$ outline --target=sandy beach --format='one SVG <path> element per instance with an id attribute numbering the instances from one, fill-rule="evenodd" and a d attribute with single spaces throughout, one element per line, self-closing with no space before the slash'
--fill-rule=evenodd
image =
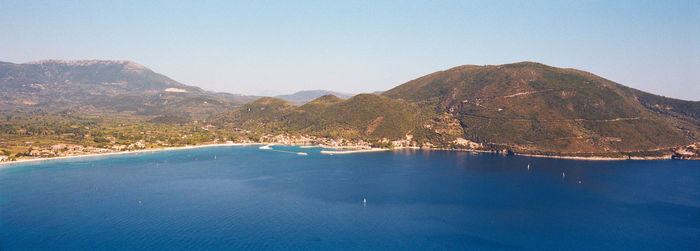
<path id="1" fill-rule="evenodd" d="M 57 160 L 81 158 L 96 157 L 116 155 L 148 153 L 163 151 L 185 150 L 190 149 L 210 147 L 227 146 L 238 146 L 257 145 L 261 145 L 264 143 L 225 143 L 223 144 L 209 144 L 189 146 L 173 147 L 158 148 L 138 150 L 132 151 L 112 152 L 106 153 L 88 154 L 67 156 L 53 157 L 47 158 L 40 158 L 22 159 L 14 161 L 0 162 L 0 168 L 4 168 L 9 167 L 20 164 L 26 163 Z"/>

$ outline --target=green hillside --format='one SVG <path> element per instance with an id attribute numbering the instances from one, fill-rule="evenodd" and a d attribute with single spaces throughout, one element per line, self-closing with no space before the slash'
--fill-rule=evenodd
<path id="1" fill-rule="evenodd" d="M 460 121 L 466 138 L 478 142 L 509 146 L 518 151 L 545 153 L 583 154 L 653 150 L 689 144 L 699 140 L 700 125 L 697 118 L 699 102 L 673 100 L 631 89 L 589 73 L 571 69 L 556 68 L 536 63 L 524 62 L 497 66 L 462 66 L 431 74 L 403 84 L 384 93 L 388 97 L 401 99 L 430 108 L 439 113 L 447 113 Z M 657 103 L 663 107 L 671 107 L 671 109 L 649 109 Z"/>
<path id="2" fill-rule="evenodd" d="M 231 109 L 235 105 L 246 103 L 258 98 L 250 96 L 208 92 L 196 87 L 185 85 L 133 62 L 126 61 L 81 60 L 77 61 L 44 60 L 21 64 L 0 62 L 0 110 L 22 110 L 29 111 L 39 109 L 58 112 L 68 109 L 78 113 L 106 115 L 112 115 L 116 113 L 123 115 L 143 115 L 147 116 L 169 114 L 195 119 L 199 119 Z"/>
<path id="3" fill-rule="evenodd" d="M 325 95 L 301 106 L 297 107 L 284 100 L 275 98 L 263 98 L 245 105 L 231 112 L 212 116 L 208 121 L 219 126 L 249 130 L 263 134 L 284 134 L 305 135 L 352 140 L 362 140 L 370 142 L 377 142 L 383 140 L 400 140 L 405 139 L 407 135 L 419 134 L 423 136 L 429 134 L 421 127 L 427 118 L 420 111 L 418 107 L 407 102 L 373 94 L 360 94 L 349 99 L 343 100 L 332 95 Z"/>

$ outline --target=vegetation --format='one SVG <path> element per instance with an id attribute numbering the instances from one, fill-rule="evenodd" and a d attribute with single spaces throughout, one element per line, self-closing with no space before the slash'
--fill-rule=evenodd
<path id="1" fill-rule="evenodd" d="M 36 111 L 30 112 L 0 112 L 0 149 L 3 155 L 30 156 L 32 150 L 47 149 L 57 145 L 76 145 L 84 148 L 91 147 L 105 149 L 113 149 L 116 145 L 121 150 L 175 146 L 193 145 L 205 143 L 221 142 L 239 138 L 243 134 L 217 130 L 202 123 L 193 121 L 181 124 L 175 123 L 166 123 L 149 121 L 146 117 L 87 117 Z M 55 154 L 62 149 L 52 149 Z"/>
<path id="2" fill-rule="evenodd" d="M 326 95 L 301 106 L 297 107 L 284 100 L 273 98 L 263 98 L 245 105 L 231 112 L 213 116 L 207 120 L 221 129 L 242 129 L 263 134 L 280 134 L 303 135 L 359 141 L 374 142 L 403 140 L 416 134 L 425 135 L 431 134 L 422 128 L 423 122 L 427 119 L 417 106 L 401 101 L 378 95 L 368 94 L 361 94 L 347 100 L 343 100 L 332 95 Z"/>
<path id="3" fill-rule="evenodd" d="M 340 144 L 352 144 L 387 148 L 409 146 L 457 149 L 476 149 L 508 153 L 525 153 L 543 155 L 626 157 L 660 156 L 681 153 L 683 159 L 700 151 L 694 143 L 700 141 L 700 102 L 676 100 L 646 93 L 620 85 L 586 72 L 527 62 L 496 66 L 462 66 L 424 76 L 396 87 L 380 95 L 362 94 L 346 99 L 325 95 L 299 106 L 282 99 L 266 97 L 244 104 L 236 103 L 244 96 L 208 92 L 181 84 L 133 63 L 124 61 L 97 61 L 59 62 L 49 61 L 22 65 L 0 63 L 0 112 L 0 154 L 14 158 L 25 156 L 52 156 L 72 151 L 77 148 L 124 150 L 221 142 L 254 142 L 313 138 Z"/>
<path id="4" fill-rule="evenodd" d="M 193 119 L 200 119 L 229 110 L 234 106 L 254 100 L 256 97 L 208 92 L 196 87 L 184 85 L 135 63 L 127 61 L 100 61 L 96 60 L 72 61 L 49 60 L 24 64 L 16 64 L 0 62 L 0 109 L 30 111 L 39 109 L 50 112 L 70 111 L 74 113 L 97 115 L 146 116 L 175 115 Z"/>
<path id="5" fill-rule="evenodd" d="M 561 69 L 534 63 L 525 62 L 498 66 L 463 66 L 432 74 L 409 82 L 383 93 L 389 97 L 407 100 L 425 107 L 430 107 L 439 113 L 447 113 L 460 120 L 466 138 L 474 141 L 508 146 L 518 152 L 549 152 L 571 155 L 651 151 L 689 144 L 698 141 L 700 129 L 697 116 L 700 111 L 700 102 L 673 100 L 637 91 L 585 72 L 569 69 Z M 662 111 L 649 107 L 672 107 Z"/>

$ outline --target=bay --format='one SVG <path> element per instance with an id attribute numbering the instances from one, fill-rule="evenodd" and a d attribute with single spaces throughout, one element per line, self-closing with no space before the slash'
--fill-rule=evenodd
<path id="1" fill-rule="evenodd" d="M 157 250 L 190 249 L 410 249 L 637 249 L 648 250 L 671 249 L 697 249 L 700 245 L 700 162 L 671 160 L 643 161 L 587 161 L 461 152 L 408 150 L 336 155 L 320 154 L 320 148 L 301 148 L 289 146 L 272 146 L 278 150 L 309 153 L 305 156 L 285 152 L 262 150 L 255 146 L 222 146 L 192 149 L 38 162 L 0 168 L 0 250 L 48 249 L 55 250 L 97 249 Z"/>

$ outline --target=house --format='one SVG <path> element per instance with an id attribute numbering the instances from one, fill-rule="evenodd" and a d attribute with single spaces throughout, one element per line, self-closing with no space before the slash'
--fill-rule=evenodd
<path id="1" fill-rule="evenodd" d="M 110 148 L 116 151 L 120 151 L 125 149 L 128 147 L 125 145 L 114 145 Z"/>
<path id="2" fill-rule="evenodd" d="M 461 138 L 458 138 L 452 142 L 457 145 L 467 146 L 470 148 L 479 148 L 483 147 L 483 145 L 472 141 Z"/>
<path id="3" fill-rule="evenodd" d="M 59 144 L 51 146 L 51 150 L 55 152 L 57 152 L 67 148 L 68 147 L 64 144 Z"/>

